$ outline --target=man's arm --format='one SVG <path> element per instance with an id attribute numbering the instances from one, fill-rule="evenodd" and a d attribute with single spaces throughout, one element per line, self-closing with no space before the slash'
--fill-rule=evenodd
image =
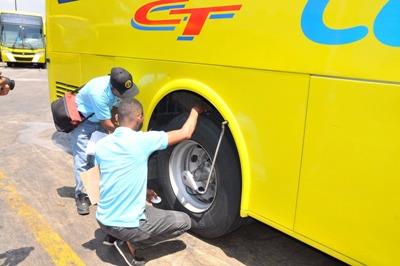
<path id="1" fill-rule="evenodd" d="M 168 145 L 174 145 L 184 140 L 190 139 L 196 127 L 199 113 L 200 112 L 199 108 L 195 107 L 193 108 L 192 108 L 189 116 L 187 120 L 181 129 L 176 130 L 168 132 L 167 131 L 168 139 Z"/>
<path id="2" fill-rule="evenodd" d="M 93 108 L 93 112 L 95 113 L 95 117 L 100 120 L 100 123 L 103 128 L 109 132 L 113 133 L 116 127 L 112 120 L 113 118 L 113 114 L 112 112 L 107 105 L 108 104 L 101 99 L 96 99 L 94 95 L 91 95 L 90 100 L 90 102 Z"/>

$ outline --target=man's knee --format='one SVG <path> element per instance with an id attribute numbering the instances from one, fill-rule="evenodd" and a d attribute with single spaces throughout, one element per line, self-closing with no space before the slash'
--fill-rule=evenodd
<path id="1" fill-rule="evenodd" d="M 174 216 L 175 220 L 175 224 L 176 223 L 179 230 L 185 232 L 189 230 L 190 230 L 191 226 L 191 219 L 189 215 L 183 212 L 176 212 Z"/>

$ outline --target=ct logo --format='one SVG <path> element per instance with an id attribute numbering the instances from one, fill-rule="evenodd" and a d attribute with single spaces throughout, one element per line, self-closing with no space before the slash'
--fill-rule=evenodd
<path id="1" fill-rule="evenodd" d="M 191 41 L 200 34 L 207 20 L 222 19 L 232 19 L 237 11 L 241 9 L 242 5 L 233 5 L 209 7 L 189 8 L 185 8 L 185 4 L 181 4 L 191 0 L 160 0 L 148 3 L 142 6 L 137 9 L 134 16 L 131 21 L 131 26 L 138 30 L 149 31 L 174 31 L 178 25 L 185 21 L 186 26 L 182 35 L 177 38 L 178 41 Z M 152 15 L 151 14 L 158 12 L 164 12 L 166 19 L 157 20 L 148 18 Z"/>

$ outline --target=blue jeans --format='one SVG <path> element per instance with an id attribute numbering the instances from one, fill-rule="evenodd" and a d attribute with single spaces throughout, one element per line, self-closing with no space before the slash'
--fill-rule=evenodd
<path id="1" fill-rule="evenodd" d="M 88 158 L 86 151 L 88 143 L 93 132 L 98 131 L 105 132 L 105 130 L 101 127 L 100 123 L 96 123 L 86 120 L 71 132 L 71 141 L 73 160 L 73 167 L 76 184 L 75 191 L 75 197 L 77 197 L 80 193 L 85 192 L 84 187 L 82 181 L 80 177 L 80 173 L 88 170 L 94 166 L 94 158 Z"/>

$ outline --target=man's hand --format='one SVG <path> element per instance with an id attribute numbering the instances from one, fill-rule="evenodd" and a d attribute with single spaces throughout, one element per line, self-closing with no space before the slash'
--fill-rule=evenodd
<path id="1" fill-rule="evenodd" d="M 0 96 L 4 96 L 8 94 L 10 90 L 14 89 L 15 83 L 14 81 L 9 79 L 6 77 L 2 76 L 2 74 L 0 71 Z"/>
<path id="2" fill-rule="evenodd" d="M 186 135 L 185 139 L 190 139 L 192 136 L 197 124 L 198 117 L 200 113 L 201 109 L 200 111 L 199 107 L 193 107 L 189 116 L 189 117 L 184 125 L 183 124 L 182 130 L 183 130 L 185 135 Z"/>
<path id="3" fill-rule="evenodd" d="M 201 114 L 207 111 L 208 111 L 208 109 L 206 105 L 202 104 L 197 104 L 193 106 L 193 110 L 194 109 L 196 110 L 198 114 Z"/>
<path id="4" fill-rule="evenodd" d="M 148 203 L 152 203 L 151 199 L 152 200 L 154 198 L 158 197 L 158 195 L 154 192 L 155 191 L 151 189 L 147 189 L 146 200 Z"/>
<path id="5" fill-rule="evenodd" d="M 0 96 L 3 96 L 8 94 L 9 90 L 8 88 L 8 90 L 4 87 L 6 87 L 6 83 L 4 78 L 3 80 L 2 73 L 1 71 L 0 73 Z"/>
<path id="6" fill-rule="evenodd" d="M 5 84 L 5 85 L 2 86 L 0 83 L 0 96 L 4 96 L 8 94 L 10 90 L 9 86 Z"/>
<path id="7" fill-rule="evenodd" d="M 167 131 L 168 137 L 168 145 L 174 145 L 184 140 L 190 139 L 192 136 L 194 132 L 196 127 L 199 114 L 202 110 L 197 107 L 193 107 L 187 120 L 181 129 L 168 132 Z"/>

